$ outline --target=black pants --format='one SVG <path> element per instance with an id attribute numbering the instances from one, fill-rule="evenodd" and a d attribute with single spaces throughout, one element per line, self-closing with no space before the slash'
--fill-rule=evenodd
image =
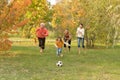
<path id="1" fill-rule="evenodd" d="M 42 47 L 40 48 L 45 49 L 45 38 L 38 38 L 39 43 L 39 47 Z"/>
<path id="2" fill-rule="evenodd" d="M 64 38 L 64 42 L 69 42 L 67 43 L 71 45 L 71 39 L 69 40 Z M 68 47 L 70 51 L 71 46 L 68 46 Z M 65 49 L 66 48 L 66 44 L 64 44 Z"/>

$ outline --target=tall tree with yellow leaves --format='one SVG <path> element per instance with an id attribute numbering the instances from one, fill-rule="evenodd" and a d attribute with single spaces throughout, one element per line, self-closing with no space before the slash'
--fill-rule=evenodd
<path id="1" fill-rule="evenodd" d="M 50 21 L 50 16 L 49 15 L 50 13 L 48 4 L 47 0 L 32 0 L 32 2 L 30 6 L 25 15 L 25 17 L 29 18 L 30 20 L 28 24 L 21 28 L 21 36 L 23 37 L 30 38 L 32 38 L 30 37 L 35 38 L 35 33 L 36 27 L 38 27 L 41 22 L 42 22 L 46 23 Z"/>
<path id="2" fill-rule="evenodd" d="M 83 15 L 84 16 L 85 13 L 83 7 L 82 8 L 81 4 L 79 0 L 63 0 L 60 2 L 56 4 L 58 5 L 53 6 L 54 12 L 52 22 L 52 26 L 57 30 L 57 34 L 62 34 L 64 29 L 66 29 L 66 28 L 70 30 L 71 32 L 75 32 L 77 25 L 81 22 L 80 19 Z M 75 33 L 71 33 L 74 34 L 75 36 Z"/>

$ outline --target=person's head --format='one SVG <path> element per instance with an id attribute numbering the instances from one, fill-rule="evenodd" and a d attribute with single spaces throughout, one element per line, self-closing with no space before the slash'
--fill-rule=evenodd
<path id="1" fill-rule="evenodd" d="M 58 36 L 57 41 L 62 41 L 62 39 L 63 38 L 59 37 Z"/>
<path id="2" fill-rule="evenodd" d="M 81 28 L 83 28 L 83 24 L 82 23 L 78 26 Z"/>
<path id="3" fill-rule="evenodd" d="M 66 27 L 65 31 L 69 31 Z"/>
<path id="4" fill-rule="evenodd" d="M 65 29 L 65 34 L 68 34 L 69 32 L 69 30 L 67 29 Z"/>
<path id="5" fill-rule="evenodd" d="M 40 23 L 40 27 L 43 28 L 45 27 L 45 23 Z"/>

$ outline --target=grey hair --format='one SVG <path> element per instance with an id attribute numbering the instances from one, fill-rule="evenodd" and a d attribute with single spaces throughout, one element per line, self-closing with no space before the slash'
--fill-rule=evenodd
<path id="1" fill-rule="evenodd" d="M 40 27 L 41 26 L 45 27 L 45 23 L 40 23 Z"/>

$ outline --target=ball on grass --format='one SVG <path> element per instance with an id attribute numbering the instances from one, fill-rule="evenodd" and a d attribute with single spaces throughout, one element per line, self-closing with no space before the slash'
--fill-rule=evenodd
<path id="1" fill-rule="evenodd" d="M 56 64 L 56 66 L 61 67 L 63 66 L 63 62 L 62 61 L 58 61 Z"/>

